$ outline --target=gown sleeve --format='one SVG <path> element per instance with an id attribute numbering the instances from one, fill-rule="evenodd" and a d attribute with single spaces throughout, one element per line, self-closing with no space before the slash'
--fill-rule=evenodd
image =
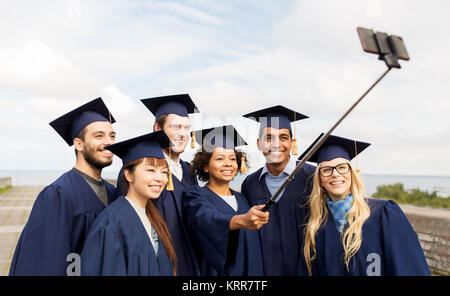
<path id="1" fill-rule="evenodd" d="M 423 251 L 418 239 L 417 235 L 403 212 L 397 204 L 391 200 L 385 203 L 381 216 L 383 245 L 387 275 L 418 276 L 430 275 L 430 273 Z"/>
<path id="2" fill-rule="evenodd" d="M 235 215 L 230 215 L 220 212 L 210 200 L 211 197 L 201 191 L 200 187 L 196 186 L 191 186 L 199 188 L 186 191 L 183 198 L 183 208 L 185 212 L 185 216 L 189 230 L 199 248 L 200 248 L 203 255 L 211 266 L 219 272 L 223 272 L 226 268 L 229 237 L 230 234 L 229 225 L 231 218 Z"/>
<path id="3" fill-rule="evenodd" d="M 66 275 L 66 269 L 68 264 L 67 257 L 70 253 L 70 235 L 73 223 L 72 218 L 72 203 L 68 198 L 64 198 L 64 194 L 59 186 L 55 185 L 49 185 L 37 197 L 32 210 L 28 221 L 21 235 L 16 247 L 11 266 L 9 275 Z"/>
<path id="4" fill-rule="evenodd" d="M 107 225 L 96 225 L 88 236 L 85 242 L 81 256 L 81 275 L 88 276 L 123 276 L 127 275 L 127 267 L 123 248 L 116 232 Z"/>

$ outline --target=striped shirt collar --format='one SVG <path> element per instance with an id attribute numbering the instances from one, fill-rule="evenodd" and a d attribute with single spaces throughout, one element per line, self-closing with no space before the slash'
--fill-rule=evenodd
<path id="1" fill-rule="evenodd" d="M 261 179 L 265 173 L 267 173 L 271 176 L 275 177 L 279 177 L 283 174 L 285 174 L 289 176 L 295 169 L 296 167 L 296 161 L 295 157 L 291 157 L 290 155 L 290 158 L 287 164 L 279 176 L 274 176 L 271 174 L 270 173 L 267 167 L 267 164 L 265 164 L 259 178 L 260 181 Z"/>

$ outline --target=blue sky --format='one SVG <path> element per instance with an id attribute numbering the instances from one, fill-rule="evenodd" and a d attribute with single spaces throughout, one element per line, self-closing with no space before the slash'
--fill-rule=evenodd
<path id="1" fill-rule="evenodd" d="M 450 38 L 446 37 L 444 28 L 450 27 L 447 13 L 450 9 L 450 3 L 443 1 L 398 1 L 368 0 L 336 1 L 332 0 L 310 1 L 199 1 L 87 1 L 83 0 L 49 1 L 0 1 L 0 152 L 0 169 L 28 169 L 65 170 L 74 165 L 73 148 L 69 148 L 47 124 L 66 112 L 99 96 L 104 99 L 117 120 L 115 126 L 119 141 L 148 132 L 154 119 L 138 99 L 180 93 L 189 93 L 202 113 L 191 118 L 195 129 L 217 124 L 233 123 L 251 145 L 247 149 L 251 156 L 252 168 L 256 169 L 264 162 L 255 145 L 257 125 L 239 116 L 261 108 L 281 104 L 311 117 L 295 124 L 300 151 L 306 149 L 319 133 L 327 130 L 368 86 L 384 71 L 385 67 L 375 56 L 363 52 L 355 28 L 360 26 L 403 36 L 412 61 L 402 63 L 402 70 L 394 69 L 336 130 L 335 134 L 373 143 L 358 159 L 363 172 L 380 174 L 449 175 L 450 127 L 448 95 Z M 119 170 L 120 161 L 116 159 L 109 171 Z M 193 151 L 188 149 L 182 157 L 190 161 Z"/>

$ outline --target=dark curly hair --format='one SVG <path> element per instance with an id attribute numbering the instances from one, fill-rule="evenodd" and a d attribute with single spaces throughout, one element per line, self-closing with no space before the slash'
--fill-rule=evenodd
<path id="1" fill-rule="evenodd" d="M 208 165 L 212 155 L 212 152 L 208 152 L 202 149 L 195 154 L 194 158 L 191 163 L 190 168 L 190 173 L 194 178 L 197 177 L 200 181 L 207 182 L 209 181 L 209 173 L 204 171 L 204 168 Z M 242 163 L 242 157 L 245 157 L 245 164 L 249 167 L 248 160 L 245 153 L 241 151 L 234 150 L 236 155 L 236 158 L 238 166 L 238 172 L 239 174 Z"/>

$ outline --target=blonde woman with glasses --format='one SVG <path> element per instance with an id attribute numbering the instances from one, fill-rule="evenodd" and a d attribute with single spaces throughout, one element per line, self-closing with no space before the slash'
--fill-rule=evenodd
<path id="1" fill-rule="evenodd" d="M 423 251 L 416 234 L 399 206 L 393 201 L 388 201 L 370 198 L 365 194 L 363 183 L 358 171 L 353 168 L 350 161 L 371 144 L 356 141 L 331 135 L 317 152 L 309 160 L 318 164 L 313 179 L 313 187 L 309 202 L 308 216 L 305 231 L 303 254 L 300 259 L 299 275 L 319 275 L 323 276 L 332 275 L 340 276 L 347 275 L 359 276 L 384 275 L 430 275 Z M 312 148 L 313 144 L 304 153 L 301 158 Z"/>

